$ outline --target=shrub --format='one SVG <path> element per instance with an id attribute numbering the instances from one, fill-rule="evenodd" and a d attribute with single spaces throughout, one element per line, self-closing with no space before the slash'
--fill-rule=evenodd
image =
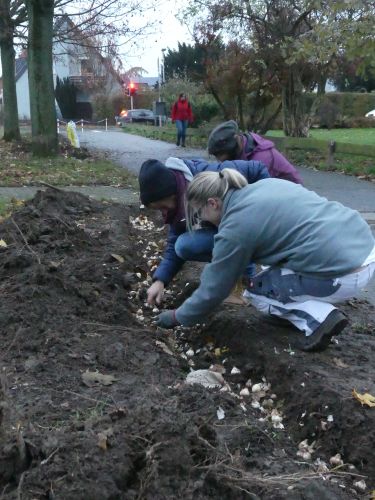
<path id="1" fill-rule="evenodd" d="M 342 120 L 341 125 L 342 126 L 338 128 L 375 128 L 375 118 L 357 117 L 349 118 L 347 117 Z"/>
<path id="2" fill-rule="evenodd" d="M 173 103 L 177 100 L 180 93 L 184 92 L 187 96 L 192 107 L 194 118 L 193 127 L 198 127 L 211 119 L 218 114 L 219 110 L 217 103 L 211 95 L 206 92 L 202 84 L 190 81 L 186 79 L 178 78 L 168 80 L 162 87 L 161 92 L 162 100 L 166 101 L 167 112 L 170 114 Z"/>
<path id="3" fill-rule="evenodd" d="M 92 103 L 93 113 L 93 120 L 96 121 L 104 120 L 106 118 L 111 119 L 114 123 L 114 114 L 113 105 L 111 101 L 111 97 L 105 94 L 98 94 L 100 93 L 94 95 Z"/>
<path id="4" fill-rule="evenodd" d="M 328 92 L 324 98 L 324 103 L 328 102 L 336 106 L 339 115 L 351 118 L 354 117 L 364 117 L 367 112 L 375 108 L 375 94 L 373 93 L 340 92 Z M 307 94 L 306 99 L 313 99 L 316 94 Z"/>
<path id="5" fill-rule="evenodd" d="M 209 121 L 218 114 L 219 110 L 217 103 L 209 96 L 203 95 L 198 98 L 195 103 L 193 111 L 194 117 L 194 121 L 192 125 L 194 127 L 198 127 Z"/>
<path id="6" fill-rule="evenodd" d="M 325 98 L 318 108 L 317 113 L 318 122 L 321 127 L 330 129 L 334 127 L 340 115 L 339 107 L 328 99 Z"/>

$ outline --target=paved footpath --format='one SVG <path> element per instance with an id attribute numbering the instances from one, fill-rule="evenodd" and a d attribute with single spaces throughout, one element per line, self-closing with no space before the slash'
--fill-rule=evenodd
<path id="1" fill-rule="evenodd" d="M 137 175 L 143 162 L 150 157 L 163 161 L 170 156 L 196 158 L 209 158 L 205 150 L 189 148 L 181 148 L 169 143 L 124 133 L 121 129 L 114 128 L 107 131 L 101 130 L 85 130 L 79 133 L 81 145 L 93 149 L 104 151 L 116 163 Z M 299 169 L 306 187 L 331 200 L 335 200 L 361 212 L 362 216 L 366 219 L 375 234 L 375 183 L 357 179 L 353 177 L 331 172 L 323 172 L 301 167 Z M 128 204 L 139 204 L 138 193 L 130 189 L 123 189 L 104 186 L 88 186 L 86 187 L 67 187 L 63 189 L 77 191 L 99 200 L 106 199 Z M 4 188 L 0 187 L 0 197 L 7 199 L 13 198 L 22 199 L 32 198 L 37 190 L 45 188 L 34 187 Z M 363 296 L 375 304 L 375 278 Z"/>

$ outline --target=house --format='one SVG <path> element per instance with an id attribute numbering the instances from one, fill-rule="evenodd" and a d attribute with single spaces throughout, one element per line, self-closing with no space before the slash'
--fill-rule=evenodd
<path id="1" fill-rule="evenodd" d="M 143 77 L 136 73 L 128 73 L 130 72 L 123 74 L 122 73 L 121 77 L 123 84 L 123 88 L 127 89 L 130 83 L 134 84 L 137 90 L 137 94 L 142 93 L 147 93 L 153 91 L 158 88 L 159 81 L 159 77 Z"/>
<path id="2" fill-rule="evenodd" d="M 109 59 L 102 56 L 82 31 L 78 30 L 68 15 L 62 15 L 55 24 L 55 37 L 53 45 L 53 74 L 55 85 L 57 77 L 61 80 L 66 78 L 75 85 L 77 90 L 76 101 L 76 117 L 90 120 L 92 116 L 92 101 L 95 94 L 99 92 L 108 95 L 122 93 L 122 80 L 114 69 Z M 16 61 L 16 88 L 18 103 L 18 113 L 20 119 L 30 119 L 30 103 L 28 83 L 27 54 L 25 50 Z"/>

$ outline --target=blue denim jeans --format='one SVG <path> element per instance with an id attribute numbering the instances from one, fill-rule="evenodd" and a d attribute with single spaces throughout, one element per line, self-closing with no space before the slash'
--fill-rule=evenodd
<path id="1" fill-rule="evenodd" d="M 190 232 L 186 232 L 179 236 L 175 244 L 175 251 L 178 256 L 185 261 L 189 261 L 210 262 L 212 257 L 212 253 L 214 245 L 214 237 L 217 233 L 217 229 L 213 228 L 203 228 L 205 229 L 200 229 Z M 252 278 L 256 273 L 256 264 L 250 263 L 243 272 L 247 277 Z"/>
<path id="2" fill-rule="evenodd" d="M 183 146 L 185 145 L 186 132 L 188 124 L 188 120 L 176 120 L 175 122 L 177 130 L 177 145 L 180 145 L 180 141 Z"/>

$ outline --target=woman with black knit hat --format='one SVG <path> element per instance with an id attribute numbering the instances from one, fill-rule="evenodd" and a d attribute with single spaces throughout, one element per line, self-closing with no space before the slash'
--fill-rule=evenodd
<path id="1" fill-rule="evenodd" d="M 153 275 L 153 283 L 147 292 L 149 304 L 161 303 L 165 288 L 181 268 L 185 261 L 191 260 L 203 262 L 211 261 L 213 242 L 217 229 L 210 225 L 190 233 L 186 230 L 185 195 L 188 185 L 192 180 L 194 176 L 204 171 L 220 171 L 225 168 L 235 169 L 244 175 L 249 184 L 269 177 L 268 171 L 262 163 L 254 161 L 230 161 L 209 163 L 204 160 L 192 160 L 173 158 L 168 158 L 165 164 L 155 159 L 150 159 L 143 163 L 139 175 L 140 195 L 141 201 L 146 207 L 162 211 L 163 220 L 169 227 L 166 248 L 161 262 Z M 249 277 L 255 273 L 254 265 L 248 265 L 247 272 Z"/>

